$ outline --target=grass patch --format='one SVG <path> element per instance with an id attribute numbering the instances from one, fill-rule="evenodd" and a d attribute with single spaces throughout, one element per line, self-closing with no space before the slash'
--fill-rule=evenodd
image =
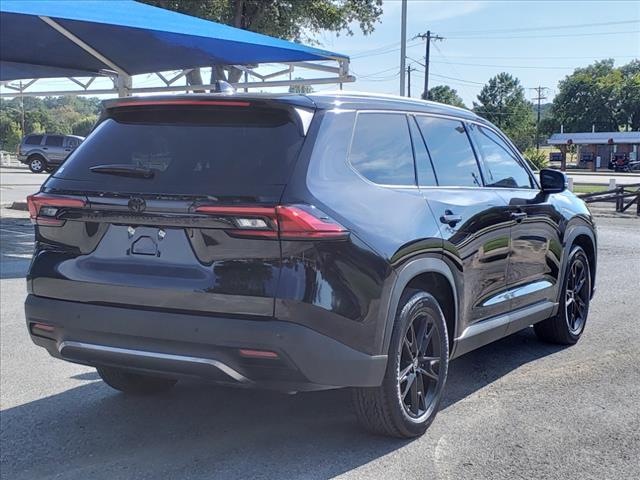
<path id="1" fill-rule="evenodd" d="M 609 189 L 608 185 L 604 185 L 582 184 L 574 184 L 573 188 L 573 192 L 577 194 L 602 192 Z"/>

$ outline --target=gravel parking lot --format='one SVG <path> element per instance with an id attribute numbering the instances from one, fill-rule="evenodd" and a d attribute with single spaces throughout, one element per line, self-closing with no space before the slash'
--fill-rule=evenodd
<path id="1" fill-rule="evenodd" d="M 0 229 L 2 258 L 0 345 L 1 349 L 1 453 L 0 474 L 3 479 L 230 478 L 417 478 L 454 479 L 513 478 L 640 479 L 640 234 L 640 219 L 601 218 L 598 223 L 600 241 L 597 290 L 584 336 L 577 346 L 566 348 L 540 343 L 529 329 L 452 362 L 444 407 L 425 436 L 410 442 L 370 436 L 359 429 L 351 412 L 349 391 L 337 391 L 292 395 L 221 388 L 182 381 L 174 391 L 160 397 L 130 398 L 107 388 L 92 369 L 55 360 L 30 342 L 24 323 L 25 271 L 30 250 L 31 228 L 25 219 L 3 218 Z"/>

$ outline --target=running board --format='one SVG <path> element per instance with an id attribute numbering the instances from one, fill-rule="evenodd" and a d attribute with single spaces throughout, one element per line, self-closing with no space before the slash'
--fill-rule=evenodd
<path id="1" fill-rule="evenodd" d="M 533 305 L 489 319 L 481 321 L 466 328 L 459 337 L 455 339 L 455 345 L 453 354 L 451 358 L 456 358 L 476 349 L 488 344 L 552 316 L 558 304 L 548 301 L 543 301 Z"/>
<path id="2" fill-rule="evenodd" d="M 98 364 L 102 363 L 127 367 L 163 371 L 171 371 L 198 374 L 203 374 L 198 370 L 219 370 L 239 383 L 250 383 L 251 381 L 240 373 L 226 364 L 218 360 L 205 358 L 129 349 L 71 341 L 62 341 L 58 347 L 59 354 L 66 359 Z"/>

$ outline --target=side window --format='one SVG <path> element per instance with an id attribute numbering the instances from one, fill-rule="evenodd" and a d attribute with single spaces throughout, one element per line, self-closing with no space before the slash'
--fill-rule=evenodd
<path id="1" fill-rule="evenodd" d="M 532 188 L 531 178 L 523 165 L 521 165 L 517 158 L 507 144 L 496 133 L 489 129 L 476 125 L 470 125 L 470 131 L 473 139 L 478 149 L 485 180 L 486 186 L 492 187 L 513 188 Z"/>
<path id="2" fill-rule="evenodd" d="M 45 141 L 45 145 L 55 147 L 62 147 L 64 137 L 60 136 L 52 135 L 48 135 Z"/>
<path id="3" fill-rule="evenodd" d="M 353 139 L 349 156 L 349 160 L 352 165 L 362 176 L 375 183 L 386 185 L 415 185 L 415 177 L 412 148 L 407 119 L 404 114 L 380 113 L 360 113 L 357 117 Z"/>
<path id="4" fill-rule="evenodd" d="M 74 148 L 78 146 L 80 142 L 79 141 L 78 139 L 71 137 L 69 138 L 67 138 L 67 147 L 72 148 Z"/>
<path id="5" fill-rule="evenodd" d="M 437 184 L 432 164 L 423 139 L 413 117 L 409 118 L 410 129 L 413 145 L 416 164 L 417 179 L 420 186 L 436 186 Z"/>
<path id="6" fill-rule="evenodd" d="M 31 135 L 26 138 L 24 143 L 28 145 L 40 145 L 42 141 L 43 136 L 41 135 Z"/>
<path id="7" fill-rule="evenodd" d="M 476 158 L 463 124 L 459 121 L 427 116 L 417 115 L 416 120 L 425 140 L 435 171 L 439 186 L 483 186 Z"/>

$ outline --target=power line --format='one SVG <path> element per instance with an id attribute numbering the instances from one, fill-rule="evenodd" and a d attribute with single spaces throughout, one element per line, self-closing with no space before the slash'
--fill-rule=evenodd
<path id="1" fill-rule="evenodd" d="M 454 77 L 450 77 L 442 75 L 439 75 L 434 73 L 433 76 L 441 77 L 442 78 L 460 81 L 472 84 L 485 86 L 484 85 L 484 83 L 472 81 L 467 80 Z M 424 63 L 418 60 L 408 57 L 411 60 L 424 68 L 425 64 Z"/>
<path id="2" fill-rule="evenodd" d="M 617 59 L 630 58 L 637 58 L 639 55 L 627 55 L 619 56 L 602 54 L 600 55 L 578 56 L 503 56 L 489 56 L 467 55 L 448 55 L 448 58 L 475 59 L 479 58 L 486 59 L 518 59 L 522 60 L 537 59 L 586 59 L 609 58 Z"/>
<path id="3" fill-rule="evenodd" d="M 467 66 L 481 67 L 504 68 L 514 68 L 537 69 L 564 69 L 562 70 L 577 68 L 574 66 L 541 66 L 535 65 L 536 66 L 527 65 L 507 65 L 485 64 L 474 63 L 456 62 L 450 62 L 444 61 L 432 60 L 433 63 Z"/>
<path id="4" fill-rule="evenodd" d="M 458 40 L 483 40 L 524 39 L 547 38 L 583 37 L 588 36 L 588 37 L 610 35 L 617 35 L 634 33 L 635 34 L 640 33 L 640 30 L 632 30 L 630 31 L 598 32 L 570 34 L 540 35 L 516 36 L 489 36 L 485 37 L 481 36 L 447 36 L 447 39 Z"/>
<path id="5" fill-rule="evenodd" d="M 558 29 L 579 28 L 583 28 L 597 26 L 605 26 L 640 23 L 638 20 L 626 20 L 622 21 L 602 22 L 580 24 L 558 25 L 539 27 L 518 28 L 483 30 L 475 30 L 455 31 L 445 32 L 448 34 L 473 34 L 496 33 L 531 31 L 544 31 Z"/>

